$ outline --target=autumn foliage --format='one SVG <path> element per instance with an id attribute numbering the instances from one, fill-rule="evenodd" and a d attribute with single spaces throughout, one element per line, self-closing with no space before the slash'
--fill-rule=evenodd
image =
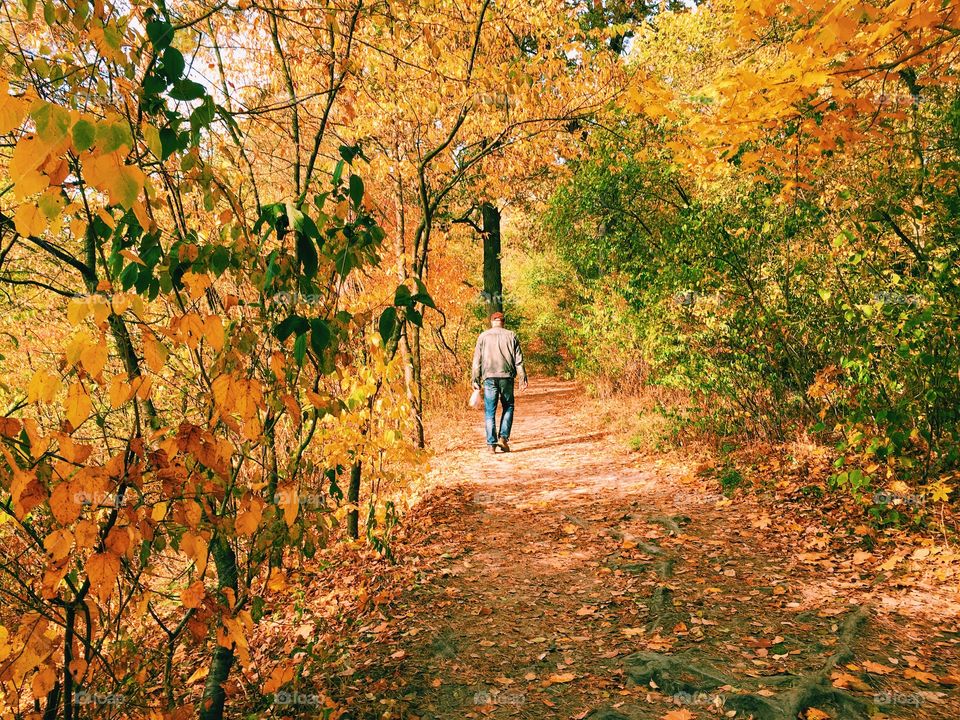
<path id="1" fill-rule="evenodd" d="M 4 3 L 0 16 L 0 282 L 3 286 L 0 489 L 0 709 L 8 717 L 91 718 L 107 703 L 117 717 L 221 717 L 241 691 L 264 698 L 295 679 L 291 658 L 257 659 L 250 644 L 295 567 L 345 540 L 388 558 L 399 498 L 425 466 L 424 389 L 432 375 L 460 382 L 448 339 L 456 327 L 461 350 L 481 311 L 472 246 L 480 206 L 512 207 L 527 227 L 543 227 L 580 288 L 581 336 L 545 342 L 582 374 L 624 366 L 604 356 L 642 358 L 644 379 L 692 388 L 742 430 L 781 436 L 800 427 L 839 443 L 837 485 L 908 482 L 943 502 L 958 464 L 957 300 L 958 8 L 947 2 L 716 2 L 694 8 L 538 0 L 528 3 L 363 0 L 111 3 L 100 0 L 27 0 Z M 685 291 L 708 299 L 693 305 L 673 301 Z"/>

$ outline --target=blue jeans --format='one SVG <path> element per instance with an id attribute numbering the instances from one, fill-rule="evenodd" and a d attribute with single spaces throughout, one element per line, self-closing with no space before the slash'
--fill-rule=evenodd
<path id="1" fill-rule="evenodd" d="M 511 432 L 514 408 L 514 378 L 488 378 L 483 381 L 483 386 L 485 410 L 485 426 L 488 444 L 493 445 L 497 443 L 498 437 L 504 440 L 508 440 Z M 499 429 L 499 435 L 497 434 L 496 413 L 498 400 L 502 407 L 502 414 Z"/>

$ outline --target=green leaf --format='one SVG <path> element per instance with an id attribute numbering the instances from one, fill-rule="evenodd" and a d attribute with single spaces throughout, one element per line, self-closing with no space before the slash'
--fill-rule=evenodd
<path id="1" fill-rule="evenodd" d="M 394 305 L 400 307 L 408 307 L 412 305 L 412 296 L 410 290 L 405 284 L 401 284 L 396 289 L 394 300 Z"/>
<path id="2" fill-rule="evenodd" d="M 170 23 L 164 20 L 154 19 L 147 23 L 146 28 L 147 35 L 154 47 L 158 52 L 163 50 L 169 46 L 172 41 L 174 33 L 174 28 Z"/>
<path id="3" fill-rule="evenodd" d="M 49 222 L 59 215 L 65 202 L 65 197 L 61 194 L 52 194 L 46 193 L 40 197 L 38 205 L 41 211 Z"/>
<path id="4" fill-rule="evenodd" d="M 51 145 L 56 145 L 65 139 L 70 128 L 71 118 L 68 110 L 52 103 L 41 102 L 31 111 L 31 116 L 34 120 L 37 130 L 38 137 L 45 143 Z"/>
<path id="5" fill-rule="evenodd" d="M 222 275 L 228 266 L 230 261 L 230 252 L 228 248 L 219 244 L 213 251 L 210 256 L 208 264 L 209 268 L 218 276 Z"/>
<path id="6" fill-rule="evenodd" d="M 134 165 L 124 165 L 118 170 L 111 187 L 111 193 L 115 193 L 118 204 L 129 210 L 136 201 L 139 194 L 143 187 L 143 173 Z"/>
<path id="7" fill-rule="evenodd" d="M 436 309 L 436 306 L 432 298 L 428 292 L 424 283 L 418 279 L 414 279 L 417 287 L 417 293 L 413 295 L 412 300 L 413 303 L 420 303 L 427 307 Z"/>
<path id="8" fill-rule="evenodd" d="M 339 153 L 344 161 L 351 164 L 357 155 L 363 156 L 359 146 L 351 146 L 341 145 L 339 148 Z"/>
<path id="9" fill-rule="evenodd" d="M 131 150 L 133 146 L 133 140 L 128 126 L 124 122 L 112 123 L 104 121 L 96 124 L 96 143 L 98 150 L 102 153 L 109 153 L 117 150 L 124 146 Z"/>
<path id="10" fill-rule="evenodd" d="M 318 268 L 318 255 L 313 240 L 302 232 L 296 232 L 296 249 L 298 261 L 301 263 L 303 270 L 305 276 L 311 279 L 316 275 Z"/>
<path id="11" fill-rule="evenodd" d="M 123 271 L 120 276 L 121 285 L 125 291 L 130 289 L 136 281 L 139 271 L 139 265 L 131 262 Z"/>
<path id="12" fill-rule="evenodd" d="M 72 129 L 72 137 L 73 143 L 78 152 L 83 152 L 91 148 L 95 142 L 96 128 L 94 124 L 84 119 L 80 119 L 74 125 Z"/>
<path id="13" fill-rule="evenodd" d="M 331 338 L 331 332 L 329 327 L 323 319 L 317 318 L 310 321 L 310 341 L 311 347 L 315 353 L 319 356 L 323 355 L 324 351 L 329 347 Z"/>
<path id="14" fill-rule="evenodd" d="M 164 127 L 159 132 L 159 137 L 161 145 L 162 156 L 161 159 L 165 160 L 177 149 L 178 143 L 178 137 L 176 131 L 170 127 Z"/>
<path id="15" fill-rule="evenodd" d="M 206 94 L 203 85 L 185 78 L 175 82 L 169 93 L 170 98 L 176 100 L 189 101 L 201 98 Z"/>
<path id="16" fill-rule="evenodd" d="M 144 124 L 143 129 L 143 136 L 149 150 L 158 158 L 162 157 L 163 153 L 163 147 L 159 132 L 155 127 L 149 124 Z"/>
<path id="17" fill-rule="evenodd" d="M 211 124 L 216 116 L 216 106 L 213 101 L 212 97 L 205 95 L 201 104 L 191 113 L 190 118 L 191 128 L 198 130 Z"/>
<path id="18" fill-rule="evenodd" d="M 185 69 L 185 61 L 181 52 L 173 47 L 168 47 L 163 54 L 163 71 L 165 76 L 170 84 L 181 78 Z"/>
<path id="19" fill-rule="evenodd" d="M 378 324 L 381 337 L 385 344 L 394 333 L 397 321 L 397 313 L 395 307 L 391 306 L 385 309 L 381 315 Z"/>
<path id="20" fill-rule="evenodd" d="M 354 174 L 349 177 L 349 194 L 352 202 L 355 207 L 359 207 L 363 198 L 364 190 L 364 185 L 362 179 L 359 175 Z"/>
<path id="21" fill-rule="evenodd" d="M 297 336 L 294 345 L 294 357 L 298 366 L 302 366 L 306 353 L 306 342 L 307 338 L 305 334 Z"/>
<path id="22" fill-rule="evenodd" d="M 291 334 L 295 333 L 299 336 L 303 336 L 309 329 L 309 324 L 306 318 L 298 315 L 291 315 L 276 326 L 274 330 L 275 336 L 283 343 Z"/>

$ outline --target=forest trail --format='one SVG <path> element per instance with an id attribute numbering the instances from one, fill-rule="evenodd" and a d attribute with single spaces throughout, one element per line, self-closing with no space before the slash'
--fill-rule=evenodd
<path id="1" fill-rule="evenodd" d="M 411 533 L 401 550 L 415 580 L 395 607 L 396 641 L 379 646 L 382 681 L 373 688 L 366 718 L 670 718 L 743 717 L 772 718 L 837 718 L 875 717 L 960 718 L 955 678 L 959 636 L 956 615 L 933 622 L 930 615 L 941 614 L 928 593 L 879 591 L 854 563 L 835 558 L 831 567 L 813 553 L 750 500 L 729 502 L 697 480 L 688 461 L 673 456 L 645 457 L 630 452 L 602 429 L 581 423 L 590 409 L 576 384 L 541 380 L 519 397 L 511 453 L 491 456 L 483 446 L 481 412 L 461 428 L 445 428 L 450 444 L 435 457 L 432 477 L 436 486 L 406 523 Z"/>

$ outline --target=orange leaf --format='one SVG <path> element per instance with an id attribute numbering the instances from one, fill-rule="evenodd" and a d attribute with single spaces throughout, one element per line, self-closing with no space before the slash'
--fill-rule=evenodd
<path id="1" fill-rule="evenodd" d="M 270 677 L 264 685 L 262 689 L 263 694 L 271 694 L 283 686 L 292 681 L 295 673 L 295 668 L 292 662 L 287 662 L 273 669 Z"/>
<path id="2" fill-rule="evenodd" d="M 184 607 L 189 608 L 199 608 L 206 594 L 204 586 L 202 581 L 198 580 L 186 588 L 181 593 L 181 600 Z"/>
<path id="3" fill-rule="evenodd" d="M 120 570 L 120 560 L 118 556 L 109 552 L 93 554 L 87 561 L 86 568 L 91 586 L 102 602 L 109 598 L 113 591 L 113 587 Z"/>

